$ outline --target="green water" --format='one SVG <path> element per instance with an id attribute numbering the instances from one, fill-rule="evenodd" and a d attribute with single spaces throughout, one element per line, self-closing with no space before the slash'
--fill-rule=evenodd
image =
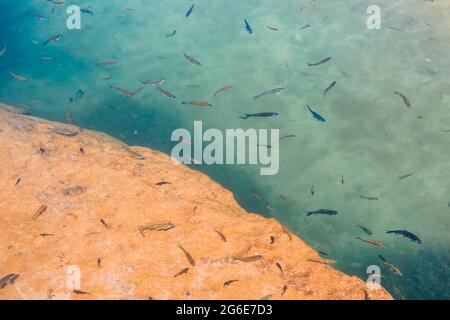
<path id="1" fill-rule="evenodd" d="M 7 42 L 7 50 L 0 60 L 0 101 L 26 107 L 29 114 L 64 122 L 68 112 L 76 125 L 103 131 L 132 145 L 143 145 L 169 153 L 174 145 L 170 140 L 171 131 L 178 128 L 192 128 L 194 120 L 201 120 L 206 128 L 280 128 L 281 135 L 296 134 L 295 139 L 283 139 L 280 144 L 280 172 L 274 176 L 259 176 L 259 166 L 194 166 L 234 192 L 237 199 L 245 209 L 278 219 L 309 243 L 338 261 L 336 268 L 367 279 L 366 268 L 374 264 L 382 266 L 384 286 L 397 298 L 418 299 L 450 299 L 449 274 L 450 206 L 450 113 L 450 1 L 388 0 L 376 1 L 382 11 L 382 30 L 368 30 L 366 8 L 373 3 L 365 0 L 277 1 L 197 0 L 191 17 L 184 17 L 193 1 L 183 0 L 147 1 L 141 0 L 83 2 L 95 15 L 82 14 L 82 30 L 67 30 L 65 7 L 77 1 L 68 1 L 63 5 L 55 5 L 45 0 L 1 0 L 0 50 Z M 133 91 L 141 86 L 137 79 L 168 78 L 160 87 L 176 94 L 177 100 L 168 98 L 152 86 L 145 86 L 144 91 L 133 98 L 126 98 L 108 87 L 117 86 Z M 418 235 L 424 243 L 416 245 L 403 238 L 385 234 L 390 229 L 406 229 Z M 240 114 L 274 110 L 281 115 L 273 119 L 239 119 Z M 381 254 L 403 271 L 403 278 L 393 274 L 379 261 L 377 254 Z M 338 210 L 338 216 L 306 217 L 306 212 L 322 208 Z M 284 94 L 252 100 L 256 94 L 275 87 L 286 87 Z M 180 104 L 185 100 L 203 100 L 215 105 L 209 110 Z M 357 236 L 382 241 L 386 246 L 383 250 L 357 240 Z M 306 107 L 307 103 L 328 120 L 324 125 L 314 120 Z M 79 88 L 86 92 L 81 100 L 70 105 L 69 100 Z M 51 36 L 62 33 L 64 39 L 46 46 L 41 44 Z M 190 65 L 183 55 L 184 50 L 201 62 L 202 66 Z M 328 56 L 333 60 L 318 67 L 307 67 L 307 63 L 316 62 Z M 105 60 L 117 60 L 119 65 L 101 67 L 95 64 Z M 215 97 L 213 92 L 226 85 L 233 85 L 232 89 Z M 361 224 L 373 230 L 373 236 L 365 235 L 355 224 Z M 411 102 L 411 108 L 407 108 L 395 91 L 403 93 Z M 27 77 L 28 81 L 15 81 L 7 71 Z M 325 98 L 323 91 L 333 80 L 338 82 Z M 244 17 L 249 21 L 254 31 L 251 35 L 244 29 Z M 34 19 L 32 12 L 48 17 L 44 22 Z M 364 200 L 360 196 L 377 197 L 376 201 Z M 401 181 L 399 177 L 411 173 L 415 174 Z M 124 5 L 134 8 L 133 12 L 123 10 Z M 49 56 L 53 60 L 42 60 L 40 56 Z M 172 37 L 166 37 L 174 30 L 178 32 Z M 298 30 L 309 23 L 309 28 Z M 280 31 L 269 30 L 268 25 Z M 309 193 L 313 184 L 315 193 Z"/>

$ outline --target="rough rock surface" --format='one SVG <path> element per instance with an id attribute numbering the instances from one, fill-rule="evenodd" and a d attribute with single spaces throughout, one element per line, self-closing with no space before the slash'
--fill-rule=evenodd
<path id="1" fill-rule="evenodd" d="M 19 275 L 14 281 L 0 283 L 0 299 L 392 299 L 384 289 L 369 290 L 363 281 L 335 270 L 310 247 L 274 220 L 246 212 L 235 201 L 232 194 L 203 174 L 182 166 L 175 166 L 169 156 L 146 148 L 129 147 L 105 135 L 72 126 L 20 115 L 21 110 L 13 109 L 7 110 L 0 104 L 0 279 L 12 273 Z M 80 274 L 78 287 L 78 269 Z"/>

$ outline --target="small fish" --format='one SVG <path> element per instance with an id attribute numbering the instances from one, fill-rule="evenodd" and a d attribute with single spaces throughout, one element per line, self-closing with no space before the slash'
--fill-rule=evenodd
<path id="1" fill-rule="evenodd" d="M 133 151 L 133 150 L 126 146 L 124 146 L 124 150 L 133 158 L 139 160 L 145 160 L 146 158 L 142 155 L 137 152 Z"/>
<path id="2" fill-rule="evenodd" d="M 18 178 L 16 181 L 15 186 L 16 186 L 21 182 L 21 178 Z"/>
<path id="3" fill-rule="evenodd" d="M 278 116 L 278 113 L 274 112 L 260 112 L 258 113 L 250 114 L 246 114 L 243 116 L 240 117 L 243 119 L 247 119 L 251 117 L 263 117 L 267 118 L 270 117 L 274 117 Z"/>
<path id="4" fill-rule="evenodd" d="M 375 201 L 380 200 L 378 199 L 380 198 L 376 197 L 360 196 L 360 198 L 366 200 Z"/>
<path id="5" fill-rule="evenodd" d="M 402 236 L 409 239 L 412 242 L 417 244 L 421 244 L 422 242 L 420 238 L 416 235 L 406 230 L 390 230 L 392 231 L 388 231 L 385 233 L 392 234 L 400 235 Z"/>
<path id="6" fill-rule="evenodd" d="M 214 230 L 219 236 L 222 240 L 223 242 L 227 242 L 227 239 L 223 233 L 215 229 Z"/>
<path id="7" fill-rule="evenodd" d="M 103 261 L 101 258 L 98 258 L 97 260 L 97 264 L 100 269 L 101 267 L 101 265 Z"/>
<path id="8" fill-rule="evenodd" d="M 51 37 L 43 43 L 44 46 L 60 40 L 64 37 L 62 36 L 64 35 L 58 34 L 56 35 L 55 35 Z"/>
<path id="9" fill-rule="evenodd" d="M 39 236 L 44 238 L 54 236 L 54 234 L 45 233 L 41 233 L 40 235 L 39 233 Z"/>
<path id="10" fill-rule="evenodd" d="M 0 289 L 2 289 L 8 285 L 13 285 L 19 276 L 19 274 L 13 273 L 11 273 L 0 279 Z"/>
<path id="11" fill-rule="evenodd" d="M 86 8 L 82 8 L 81 7 L 80 12 L 93 16 L 94 16 L 94 13 L 90 10 Z"/>
<path id="12" fill-rule="evenodd" d="M 357 225 L 357 227 L 364 231 L 366 234 L 371 235 L 373 234 L 371 230 L 368 229 L 368 228 L 361 225 Z"/>
<path id="13" fill-rule="evenodd" d="M 47 17 L 43 16 L 44 15 L 35 14 L 31 14 L 32 17 L 39 21 L 43 21 L 47 20 Z"/>
<path id="14" fill-rule="evenodd" d="M 142 80 L 138 80 L 143 84 L 149 84 L 153 85 L 160 84 L 164 83 L 167 79 L 168 78 L 155 78 L 157 79 Z"/>
<path id="15" fill-rule="evenodd" d="M 212 105 L 206 102 L 200 101 L 194 101 L 184 102 L 184 101 L 180 104 L 186 104 L 193 105 L 205 108 L 206 107 L 212 107 Z"/>
<path id="16" fill-rule="evenodd" d="M 411 173 L 409 174 L 403 175 L 399 177 L 399 180 L 401 180 L 405 179 L 414 175 L 415 174 Z"/>
<path id="17" fill-rule="evenodd" d="M 400 275 L 398 276 L 403 276 L 402 272 L 395 266 L 389 262 L 380 254 L 378 256 L 387 267 L 395 274 Z"/>
<path id="18" fill-rule="evenodd" d="M 253 33 L 253 29 L 252 28 L 247 20 L 248 19 L 244 19 L 245 27 L 248 33 L 251 34 Z"/>
<path id="19" fill-rule="evenodd" d="M 127 5 L 124 5 L 123 8 L 125 11 L 133 12 L 137 11 L 136 10 L 132 8 Z"/>
<path id="20" fill-rule="evenodd" d="M 52 128 L 51 132 L 68 137 L 74 137 L 78 135 L 78 132 L 70 130 L 66 128 L 58 127 L 54 127 L 56 128 Z"/>
<path id="21" fill-rule="evenodd" d="M 184 56 L 190 63 L 194 65 L 201 66 L 201 63 L 197 60 L 191 56 L 190 56 L 185 52 L 184 51 Z"/>
<path id="22" fill-rule="evenodd" d="M 195 266 L 195 262 L 191 255 L 186 251 L 186 249 L 180 245 L 177 246 L 182 250 L 189 262 L 192 266 Z"/>
<path id="23" fill-rule="evenodd" d="M 75 93 L 75 96 L 70 98 L 69 97 L 69 102 L 72 103 L 79 101 L 84 95 L 84 91 L 80 89 Z"/>
<path id="24" fill-rule="evenodd" d="M 106 65 L 110 66 L 113 65 L 117 65 L 118 63 L 118 61 L 112 60 L 104 60 L 106 61 L 102 61 L 95 64 L 98 65 Z"/>
<path id="25" fill-rule="evenodd" d="M 328 253 L 324 252 L 325 251 L 318 250 L 317 252 L 322 255 L 328 256 Z"/>
<path id="26" fill-rule="evenodd" d="M 288 286 L 286 285 L 284 285 L 281 295 L 282 296 L 285 294 L 288 288 Z"/>
<path id="27" fill-rule="evenodd" d="M 141 87 L 134 92 L 131 92 L 127 90 L 123 89 L 119 87 L 112 86 L 109 88 L 113 89 L 118 92 L 124 95 L 129 98 L 130 97 L 132 97 L 140 93 L 143 89 L 143 87 Z"/>
<path id="28" fill-rule="evenodd" d="M 384 244 L 382 242 L 374 240 L 365 239 L 360 237 L 357 237 L 355 238 L 361 241 L 365 242 L 374 246 L 376 246 L 382 248 L 384 247 Z"/>
<path id="29" fill-rule="evenodd" d="M 288 134 L 290 135 L 285 135 L 281 136 L 279 140 L 281 140 L 289 138 L 294 138 L 297 136 L 293 134 Z"/>
<path id="30" fill-rule="evenodd" d="M 332 58 L 333 57 L 328 57 L 326 58 L 325 58 L 319 61 L 320 62 L 312 63 L 308 63 L 308 66 L 316 66 L 329 62 Z"/>
<path id="31" fill-rule="evenodd" d="M 159 186 L 170 184 L 172 183 L 165 181 L 159 181 L 161 182 L 157 182 L 156 185 Z"/>
<path id="32" fill-rule="evenodd" d="M 187 273 L 189 270 L 189 268 L 185 268 L 183 269 L 175 275 L 174 274 L 174 278 L 176 278 L 182 275 Z"/>
<path id="33" fill-rule="evenodd" d="M 279 31 L 279 29 L 268 25 L 267 28 L 273 31 Z"/>
<path id="34" fill-rule="evenodd" d="M 41 205 L 37 211 L 35 213 L 32 218 L 32 220 L 36 220 L 47 210 L 47 206 L 45 205 Z"/>
<path id="35" fill-rule="evenodd" d="M 341 174 L 341 184 L 344 184 L 345 183 L 344 178 L 343 174 L 342 176 Z"/>
<path id="36" fill-rule="evenodd" d="M 334 210 L 323 209 L 319 209 L 319 210 L 307 212 L 307 216 L 318 215 L 328 215 L 333 216 L 338 214 L 338 212 Z"/>
<path id="37" fill-rule="evenodd" d="M 170 37 L 174 36 L 177 32 L 177 30 L 174 30 L 172 33 L 168 34 L 166 34 L 166 37 Z"/>
<path id="38" fill-rule="evenodd" d="M 276 265 L 277 267 L 280 271 L 283 276 L 284 272 L 284 271 L 280 263 L 276 262 Z"/>
<path id="39" fill-rule="evenodd" d="M 253 97 L 253 100 L 256 100 L 262 97 L 267 96 L 274 95 L 278 95 L 285 91 L 285 88 L 275 88 L 263 92 Z"/>
<path id="40" fill-rule="evenodd" d="M 85 193 L 87 190 L 87 188 L 79 186 L 73 186 L 75 187 L 70 187 L 63 190 L 63 193 L 66 197 L 67 196 L 79 195 Z"/>
<path id="41" fill-rule="evenodd" d="M 144 236 L 144 232 L 147 231 L 167 231 L 171 229 L 175 228 L 175 225 L 171 223 L 165 223 L 163 224 L 150 224 L 139 226 L 138 227 L 139 232 Z"/>
<path id="42" fill-rule="evenodd" d="M 267 295 L 263 297 L 259 300 L 265 301 L 263 300 L 268 300 L 272 299 L 273 296 L 271 295 Z"/>
<path id="43" fill-rule="evenodd" d="M 314 185 L 312 185 L 310 191 L 311 195 L 314 196 L 315 194 Z"/>
<path id="44" fill-rule="evenodd" d="M 0 57 L 4 55 L 7 49 L 7 44 L 3 45 L 5 46 L 0 50 Z"/>
<path id="45" fill-rule="evenodd" d="M 20 81 L 26 81 L 27 79 L 28 78 L 19 75 L 10 71 L 9 72 L 9 73 L 15 80 Z"/>
<path id="46" fill-rule="evenodd" d="M 240 281 L 238 280 L 228 280 L 230 281 L 226 281 L 223 285 L 225 287 L 229 286 L 233 283 Z"/>
<path id="47" fill-rule="evenodd" d="M 317 263 L 329 265 L 337 263 L 337 261 L 333 259 L 322 259 L 318 260 L 314 259 L 309 259 L 306 261 Z"/>
<path id="48" fill-rule="evenodd" d="M 310 27 L 311 25 L 308 24 L 304 26 L 299 29 L 299 31 L 301 31 Z"/>
<path id="49" fill-rule="evenodd" d="M 74 293 L 78 295 L 90 295 L 91 293 L 79 290 L 73 290 L 73 294 Z"/>
<path id="50" fill-rule="evenodd" d="M 186 11 L 185 17 L 189 17 L 192 13 L 194 8 L 194 4 L 192 4 L 192 5 L 187 12 Z"/>
<path id="51" fill-rule="evenodd" d="M 323 94 L 325 97 L 327 93 L 335 86 L 337 82 L 335 81 L 334 81 L 324 90 Z"/>
<path id="52" fill-rule="evenodd" d="M 395 93 L 394 91 L 394 94 L 399 95 L 403 100 L 403 101 L 408 108 L 412 107 L 411 106 L 411 104 L 408 98 L 404 95 L 403 94 L 396 91 Z"/>
<path id="53" fill-rule="evenodd" d="M 48 61 L 52 60 L 52 57 L 48 56 L 41 56 L 40 59 L 44 61 Z"/>
<path id="54" fill-rule="evenodd" d="M 214 94 L 214 96 L 216 96 L 220 93 L 222 93 L 226 91 L 227 91 L 233 87 L 230 85 L 226 85 L 228 86 L 225 86 L 217 90 Z"/>
<path id="55" fill-rule="evenodd" d="M 315 119 L 320 122 L 326 122 L 325 118 L 318 114 L 318 113 L 311 109 L 311 108 L 308 104 L 308 108 L 310 112 Z"/>
<path id="56" fill-rule="evenodd" d="M 106 228 L 108 229 L 111 228 L 111 224 L 110 226 L 104 219 L 100 219 L 101 224 Z"/>
<path id="57" fill-rule="evenodd" d="M 262 259 L 264 257 L 261 255 L 256 255 L 254 256 L 245 257 L 233 256 L 232 259 L 238 261 L 245 262 L 245 263 L 257 261 Z"/>
<path id="58" fill-rule="evenodd" d="M 170 92 L 163 89 L 159 87 L 156 88 L 166 96 L 170 98 L 176 99 L 176 96 L 171 93 Z"/>

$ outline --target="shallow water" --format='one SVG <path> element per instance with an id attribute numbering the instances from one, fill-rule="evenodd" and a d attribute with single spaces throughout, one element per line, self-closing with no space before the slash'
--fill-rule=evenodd
<path id="1" fill-rule="evenodd" d="M 274 176 L 260 176 L 258 166 L 195 166 L 234 192 L 241 205 L 247 209 L 278 219 L 310 244 L 338 261 L 336 268 L 367 279 L 366 268 L 370 265 L 380 265 L 384 276 L 382 284 L 397 298 L 418 299 L 450 299 L 449 275 L 450 205 L 450 114 L 450 1 L 388 0 L 378 1 L 383 17 L 381 30 L 368 30 L 366 9 L 373 1 L 357 0 L 337 1 L 197 0 L 192 15 L 186 19 L 185 14 L 193 2 L 186 0 L 147 1 L 143 0 L 84 2 L 95 15 L 82 14 L 82 30 L 67 30 L 65 8 L 76 1 L 68 1 L 63 5 L 55 5 L 45 0 L 2 0 L 0 4 L 0 50 L 7 43 L 7 50 L 0 60 L 0 101 L 25 107 L 30 114 L 64 122 L 68 113 L 76 125 L 103 131 L 132 145 L 143 145 L 169 153 L 174 145 L 169 138 L 175 128 L 192 128 L 194 120 L 201 120 L 206 128 L 279 128 L 282 135 L 295 133 L 296 138 L 282 140 L 280 144 L 280 172 Z M 141 86 L 137 79 L 169 78 L 161 87 L 174 93 L 178 99 L 169 99 L 153 86 L 145 86 L 144 91 L 133 98 L 126 98 L 108 87 L 117 86 L 133 91 Z M 384 234 L 389 229 L 406 229 L 418 235 L 424 243 L 416 245 L 403 238 Z M 275 119 L 239 119 L 240 114 L 274 110 L 281 114 Z M 286 87 L 284 94 L 253 100 L 253 95 L 274 87 Z M 306 217 L 306 211 L 328 208 L 340 211 L 337 216 Z M 403 272 L 403 278 L 393 274 L 379 261 L 377 254 L 381 254 Z M 180 104 L 184 100 L 203 100 L 215 106 L 205 109 Z M 356 240 L 357 236 L 382 241 L 387 246 L 381 249 Z M 313 120 L 306 107 L 307 103 L 328 120 L 323 124 Z M 307 63 L 317 61 L 332 55 L 332 62 L 316 67 L 307 67 Z M 201 61 L 202 67 L 189 64 L 183 56 L 184 51 Z M 73 97 L 79 88 L 86 92 L 81 100 L 70 105 L 68 97 Z M 46 46 L 41 44 L 51 36 L 62 33 L 64 39 Z M 394 91 L 398 91 L 408 96 L 412 106 L 408 109 Z M 95 64 L 105 60 L 118 60 L 118 66 L 100 66 Z M 232 89 L 215 97 L 213 92 L 226 85 L 233 85 Z M 244 28 L 243 18 L 248 19 L 255 31 L 250 35 Z M 373 232 L 372 236 L 365 235 L 356 224 L 368 226 Z M 15 81 L 7 71 L 27 77 L 28 81 Z M 324 98 L 323 91 L 334 80 L 337 84 Z M 34 19 L 33 12 L 48 17 L 44 22 Z M 376 197 L 380 200 L 364 200 L 360 196 Z M 415 174 L 401 181 L 399 177 L 409 173 Z M 134 8 L 133 12 L 123 10 L 124 5 Z M 279 31 L 271 31 L 267 26 L 277 27 Z M 166 37 L 174 30 L 178 32 L 172 37 Z M 314 184 L 314 196 L 309 193 Z M 309 23 L 309 28 L 298 30 Z M 46 55 L 52 60 L 41 60 Z"/>

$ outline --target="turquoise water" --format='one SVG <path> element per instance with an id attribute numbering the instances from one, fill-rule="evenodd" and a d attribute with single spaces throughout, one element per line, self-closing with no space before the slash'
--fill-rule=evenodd
<path id="1" fill-rule="evenodd" d="M 6 52 L 0 59 L 0 101 L 25 108 L 30 114 L 61 122 L 71 118 L 76 125 L 105 132 L 132 145 L 144 145 L 170 154 L 174 143 L 170 141 L 171 132 L 178 128 L 192 128 L 194 120 L 201 120 L 206 128 L 280 128 L 280 135 L 295 134 L 295 138 L 281 140 L 280 145 L 280 172 L 274 176 L 260 176 L 258 166 L 194 166 L 234 192 L 237 199 L 245 209 L 278 219 L 310 244 L 337 261 L 335 268 L 367 279 L 366 268 L 370 265 L 380 265 L 384 276 L 382 284 L 398 299 L 450 299 L 449 273 L 450 251 L 450 113 L 450 1 L 388 0 L 376 1 L 382 10 L 382 30 L 370 30 L 366 27 L 367 7 L 373 3 L 365 0 L 277 1 L 197 0 L 191 16 L 186 19 L 185 14 L 193 2 L 186 0 L 149 1 L 149 0 L 66 2 L 60 6 L 44 0 L 2 0 L 0 4 L 0 50 L 7 44 Z M 176 94 L 177 100 L 168 98 L 148 84 L 140 94 L 129 99 L 108 87 L 115 85 L 133 92 L 142 86 L 137 79 L 168 78 L 160 87 Z M 87 5 L 94 15 L 82 14 L 82 30 L 67 30 L 65 8 L 71 4 Z M 403 238 L 384 234 L 390 229 L 406 229 L 418 235 L 424 241 L 418 246 Z M 261 111 L 279 112 L 275 119 L 240 119 L 239 115 Z M 275 87 L 286 87 L 284 94 L 252 100 L 256 94 Z M 323 208 L 338 210 L 338 216 L 306 216 L 306 212 Z M 382 255 L 402 271 L 403 277 L 396 276 L 380 262 L 378 254 Z M 215 105 L 207 109 L 181 105 L 183 100 L 203 100 Z M 322 124 L 313 120 L 306 107 L 307 103 L 328 120 Z M 386 248 L 378 248 L 357 240 L 357 236 L 383 242 Z M 190 65 L 183 55 L 184 50 L 201 62 L 202 66 Z M 332 56 L 331 62 L 315 67 L 307 67 L 307 63 L 316 62 L 328 56 Z M 63 34 L 63 40 L 43 46 L 43 42 L 55 34 Z M 85 94 L 79 101 L 70 104 L 69 100 L 81 88 Z M 399 91 L 410 99 L 411 108 L 407 108 L 395 91 Z M 226 85 L 233 85 L 232 89 L 216 96 L 213 92 Z M 364 225 L 374 232 L 372 236 L 365 235 L 356 224 Z M 338 82 L 325 98 L 323 91 L 333 80 Z M 243 26 L 245 17 L 255 31 L 250 35 Z M 119 64 L 111 66 L 96 65 L 104 60 L 115 60 Z M 28 81 L 16 81 L 8 71 L 26 77 Z M 36 19 L 33 14 L 45 16 L 45 20 Z M 400 181 L 399 177 L 411 173 L 410 177 Z M 368 201 L 360 196 L 379 198 Z M 135 11 L 124 10 L 125 4 Z M 314 184 L 314 196 L 309 192 Z M 166 37 L 175 30 L 175 36 Z"/>

